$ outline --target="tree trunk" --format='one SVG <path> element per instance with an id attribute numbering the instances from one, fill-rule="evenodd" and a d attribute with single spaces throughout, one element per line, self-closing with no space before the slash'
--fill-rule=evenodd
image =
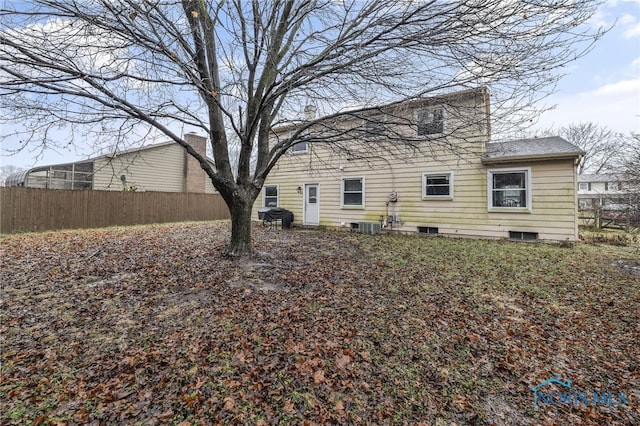
<path id="1" fill-rule="evenodd" d="M 235 256 L 241 256 L 253 253 L 251 234 L 251 218 L 253 202 L 243 202 L 236 200 L 228 206 L 230 211 L 232 227 L 231 234 L 231 239 L 226 251 L 228 255 Z"/>

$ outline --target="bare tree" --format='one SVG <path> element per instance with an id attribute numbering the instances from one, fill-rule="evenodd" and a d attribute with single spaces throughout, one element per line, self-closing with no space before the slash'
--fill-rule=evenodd
<path id="1" fill-rule="evenodd" d="M 640 133 L 632 133 L 629 137 L 629 147 L 628 154 L 626 158 L 624 171 L 626 176 L 630 182 L 633 182 L 640 187 Z"/>
<path id="2" fill-rule="evenodd" d="M 2 165 L 4 166 L 0 166 L 0 186 L 4 186 L 5 184 L 6 179 L 11 175 L 22 172 L 26 169 L 11 165 Z"/>
<path id="3" fill-rule="evenodd" d="M 4 122 L 24 124 L 22 129 L 4 135 L 29 142 L 53 144 L 54 130 L 62 125 L 77 140 L 84 136 L 92 141 L 122 142 L 150 132 L 174 140 L 197 159 L 229 207 L 233 221 L 229 254 L 243 254 L 251 251 L 251 209 L 267 175 L 282 154 L 306 137 L 313 143 L 342 143 L 337 130 L 328 138 L 309 135 L 308 129 L 329 128 L 342 116 L 370 110 L 372 105 L 439 94 L 456 89 L 485 85 L 491 88 L 494 124 L 504 125 L 530 119 L 537 112 L 536 101 L 548 95 L 562 74 L 562 67 L 587 53 L 604 31 L 586 25 L 599 3 L 591 0 L 519 1 L 495 0 L 447 1 L 281 0 L 261 1 L 228 0 L 37 0 L 12 4 L 4 1 L 0 13 L 0 106 Z M 209 137 L 215 163 L 215 169 L 180 136 L 184 127 L 205 132 Z M 323 117 L 299 122 L 289 136 L 269 142 L 274 127 L 291 123 L 306 104 L 314 104 Z M 229 157 L 233 139 L 239 146 L 238 162 L 234 164 Z M 425 141 L 409 141 L 410 146 L 419 150 Z"/>
<path id="4" fill-rule="evenodd" d="M 640 133 L 632 133 L 628 138 L 628 149 L 626 158 L 623 167 L 624 176 L 627 195 L 626 195 L 629 212 L 629 224 L 640 226 Z"/>
<path id="5" fill-rule="evenodd" d="M 555 133 L 582 149 L 586 152 L 578 166 L 578 174 L 594 174 L 619 171 L 622 166 L 627 148 L 627 139 L 622 134 L 616 133 L 607 127 L 603 127 L 591 122 L 585 123 L 572 123 L 559 129 L 558 131 L 548 130 L 544 133 Z"/>

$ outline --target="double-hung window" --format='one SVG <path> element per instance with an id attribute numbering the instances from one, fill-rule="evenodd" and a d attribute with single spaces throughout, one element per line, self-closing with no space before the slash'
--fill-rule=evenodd
<path id="1" fill-rule="evenodd" d="M 514 169 L 492 170 L 488 172 L 488 178 L 489 210 L 498 211 L 530 211 L 531 207 L 531 196 L 530 169 Z"/>
<path id="2" fill-rule="evenodd" d="M 278 185 L 264 185 L 263 201 L 264 207 L 278 207 L 279 202 L 278 197 L 279 193 L 279 189 Z"/>
<path id="3" fill-rule="evenodd" d="M 365 198 L 365 181 L 364 177 L 350 177 L 348 178 L 343 178 L 341 185 L 341 207 L 346 208 L 364 208 Z"/>
<path id="4" fill-rule="evenodd" d="M 449 200 L 453 199 L 453 172 L 443 172 L 441 173 L 424 173 L 422 183 L 422 199 L 430 199 Z"/>

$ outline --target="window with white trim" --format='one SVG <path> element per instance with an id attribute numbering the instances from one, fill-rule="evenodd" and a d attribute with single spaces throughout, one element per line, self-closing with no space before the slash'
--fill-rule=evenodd
<path id="1" fill-rule="evenodd" d="M 445 131 L 445 111 L 443 107 L 435 107 L 421 110 L 416 113 L 417 129 L 417 134 L 420 136 L 426 136 L 443 134 Z"/>
<path id="2" fill-rule="evenodd" d="M 439 173 L 423 173 L 422 186 L 422 199 L 445 199 L 449 200 L 453 199 L 453 172 L 441 172 Z"/>
<path id="3" fill-rule="evenodd" d="M 291 147 L 291 153 L 297 154 L 300 153 L 305 153 L 308 151 L 307 142 L 298 142 Z"/>
<path id="4" fill-rule="evenodd" d="M 582 191 L 586 191 L 590 190 L 590 183 L 579 183 L 579 190 Z"/>
<path id="5" fill-rule="evenodd" d="M 354 208 L 363 208 L 365 199 L 365 182 L 364 177 L 350 177 L 348 178 L 342 178 L 341 189 L 341 207 Z"/>
<path id="6" fill-rule="evenodd" d="M 605 191 L 612 191 L 621 190 L 622 188 L 622 186 L 620 182 L 605 182 Z"/>
<path id="7" fill-rule="evenodd" d="M 278 185 L 265 185 L 263 191 L 263 207 L 278 207 L 279 203 L 279 198 L 278 200 L 279 193 L 279 189 Z"/>
<path id="8" fill-rule="evenodd" d="M 493 170 L 488 172 L 489 209 L 494 210 L 507 211 L 511 210 L 518 211 L 528 211 L 531 207 L 531 196 L 530 169 L 505 169 L 501 170 Z"/>

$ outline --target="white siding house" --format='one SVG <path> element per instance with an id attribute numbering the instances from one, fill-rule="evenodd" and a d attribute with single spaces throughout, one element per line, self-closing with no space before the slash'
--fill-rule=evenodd
<path id="1" fill-rule="evenodd" d="M 583 174 L 578 176 L 578 193 L 580 208 L 587 210 L 594 208 L 594 201 L 598 202 L 600 206 L 606 207 L 609 205 L 614 205 L 625 199 L 632 189 L 628 181 L 623 175 L 617 174 Z"/>

